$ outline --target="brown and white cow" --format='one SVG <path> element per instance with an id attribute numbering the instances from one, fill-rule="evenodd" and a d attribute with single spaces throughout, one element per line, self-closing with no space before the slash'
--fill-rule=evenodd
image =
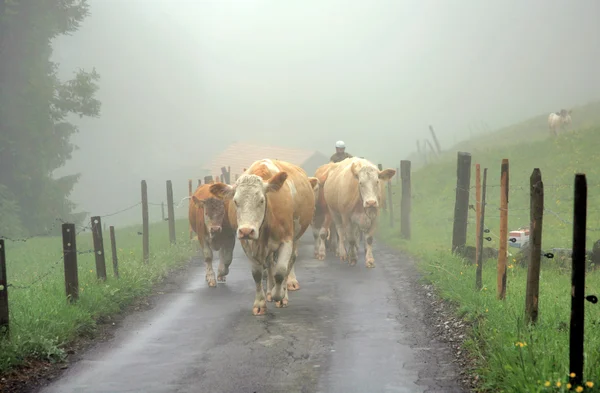
<path id="1" fill-rule="evenodd" d="M 290 282 L 297 253 L 297 242 L 311 223 L 314 211 L 314 189 L 319 181 L 315 178 L 309 177 L 303 169 L 293 164 L 278 160 L 263 159 L 254 162 L 237 180 L 234 186 L 221 183 L 212 184 L 209 191 L 218 198 L 231 201 L 227 213 L 246 254 L 252 262 L 252 273 L 256 286 L 255 300 L 253 306 L 253 315 L 265 315 L 267 300 L 276 302 L 276 307 L 286 307 L 288 303 L 288 291 Z M 265 266 L 267 270 L 267 294 L 265 297 L 262 280 Z"/>
<path id="2" fill-rule="evenodd" d="M 332 221 L 331 216 L 324 198 L 324 185 L 326 181 L 329 170 L 337 165 L 337 163 L 330 162 L 319 167 L 315 172 L 315 176 L 318 180 L 318 185 L 315 189 L 315 211 L 311 225 L 313 230 L 314 246 L 314 255 L 317 260 L 325 260 L 327 245 L 333 247 L 332 252 L 338 252 L 335 247 L 337 236 L 335 226 Z"/>
<path id="3" fill-rule="evenodd" d="M 558 136 L 558 129 L 564 130 L 566 125 L 571 125 L 571 116 L 572 110 L 568 111 L 564 109 L 560 109 L 562 111 L 554 113 L 550 113 L 548 117 L 548 125 L 551 132 L 553 136 Z"/>
<path id="4" fill-rule="evenodd" d="M 217 281 L 225 282 L 233 256 L 233 252 L 235 245 L 235 233 L 226 214 L 226 208 L 229 202 L 220 200 L 214 197 L 209 191 L 211 184 L 205 184 L 197 188 L 192 196 L 189 206 L 189 221 L 192 228 L 197 235 L 204 257 L 206 268 L 206 277 L 209 287 L 216 287 L 215 273 L 212 266 L 213 256 L 213 251 L 219 251 L 220 257 Z"/>
<path id="5" fill-rule="evenodd" d="M 379 209 L 382 203 L 383 193 L 383 182 L 389 181 L 397 172 L 393 169 L 379 170 L 376 165 L 365 159 L 354 157 L 342 161 L 329 171 L 327 179 L 324 185 L 324 197 L 338 232 L 338 245 L 340 260 L 348 260 L 350 265 L 354 266 L 357 260 L 358 240 L 361 232 L 365 232 L 366 267 L 375 267 L 372 247 L 373 237 L 377 224 Z M 348 253 L 344 244 L 348 240 L 349 248 Z"/>

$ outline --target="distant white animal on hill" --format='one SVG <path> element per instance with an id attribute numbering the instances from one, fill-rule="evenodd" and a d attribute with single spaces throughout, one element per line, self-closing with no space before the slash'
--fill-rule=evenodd
<path id="1" fill-rule="evenodd" d="M 568 111 L 562 108 L 560 112 L 554 112 L 549 114 L 548 120 L 548 124 L 551 132 L 554 136 L 558 136 L 558 129 L 564 130 L 566 125 L 571 125 L 571 118 L 570 113 L 571 115 L 572 110 Z"/>

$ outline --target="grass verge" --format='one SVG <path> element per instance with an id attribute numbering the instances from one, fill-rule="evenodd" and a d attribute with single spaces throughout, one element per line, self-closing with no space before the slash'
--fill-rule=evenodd
<path id="1" fill-rule="evenodd" d="M 113 276 L 108 232 L 103 233 L 108 277 L 105 283 L 96 279 L 94 253 L 86 253 L 78 256 L 78 270 L 80 290 L 80 299 L 74 306 L 66 303 L 62 254 L 62 239 L 58 237 L 34 238 L 24 243 L 6 242 L 7 274 L 8 282 L 15 287 L 9 288 L 10 339 L 0 340 L 0 375 L 32 358 L 53 361 L 65 359 L 64 347 L 78 337 L 93 334 L 99 319 L 117 313 L 138 297 L 149 294 L 153 286 L 171 271 L 186 264 L 194 251 L 194 245 L 189 240 L 187 220 L 177 220 L 176 225 L 178 242 L 173 247 L 169 245 L 168 224 L 164 222 L 150 224 L 150 264 L 142 263 L 142 237 L 137 233 L 141 231 L 141 225 L 115 229 L 120 279 Z M 77 235 L 77 250 L 83 252 L 93 249 L 91 236 L 89 232 Z"/>
<path id="2" fill-rule="evenodd" d="M 536 327 L 528 327 L 523 323 L 527 269 L 515 264 L 517 249 L 510 247 L 506 301 L 496 301 L 496 260 L 483 261 L 483 291 L 475 291 L 475 266 L 450 253 L 456 180 L 456 157 L 440 161 L 413 173 L 412 224 L 412 241 L 400 240 L 400 188 L 394 185 L 395 228 L 390 230 L 387 217 L 383 216 L 380 225 L 380 236 L 382 240 L 417 257 L 419 268 L 434 286 L 441 297 L 455 304 L 458 314 L 472 326 L 464 346 L 475 360 L 473 371 L 480 377 L 478 391 L 493 392 L 567 392 L 569 369 L 570 259 L 543 259 L 540 279 L 539 320 Z M 488 168 L 488 204 L 486 208 L 486 225 L 493 240 L 484 246 L 498 248 L 500 163 L 502 158 L 510 159 L 509 230 L 529 224 L 529 177 L 534 167 L 541 168 L 545 189 L 545 208 L 542 247 L 545 251 L 554 248 L 570 248 L 572 240 L 573 182 L 575 172 L 587 173 L 588 180 L 588 249 L 600 236 L 600 175 L 600 155 L 595 154 L 595 146 L 600 145 L 600 128 L 589 128 L 551 140 L 501 148 L 473 155 L 471 184 L 474 185 L 474 163 Z M 586 302 L 585 379 L 591 386 L 582 386 L 580 391 L 600 391 L 594 383 L 600 383 L 600 336 L 595 331 L 600 322 L 600 307 Z M 588 272 L 586 279 L 586 294 L 595 294 L 600 285 L 600 272 Z M 475 211 L 469 210 L 468 244 L 474 245 Z M 472 204 L 475 196 L 472 188 Z"/>

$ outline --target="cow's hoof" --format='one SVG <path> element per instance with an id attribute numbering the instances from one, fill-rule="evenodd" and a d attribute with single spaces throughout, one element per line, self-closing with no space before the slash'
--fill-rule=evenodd
<path id="1" fill-rule="evenodd" d="M 287 289 L 290 291 L 295 291 L 300 289 L 300 286 L 297 280 L 295 281 L 288 281 L 287 284 Z"/>
<path id="2" fill-rule="evenodd" d="M 213 278 L 209 278 L 208 280 L 207 278 L 208 286 L 211 287 L 216 287 L 217 283 L 216 285 L 216 280 Z"/>
<path id="3" fill-rule="evenodd" d="M 280 301 L 276 302 L 275 304 L 277 308 L 283 308 L 288 306 L 288 299 L 285 298 Z"/>
<path id="4" fill-rule="evenodd" d="M 374 259 L 370 259 L 366 260 L 366 267 L 369 268 L 374 268 L 375 266 L 375 264 Z"/>
<path id="5" fill-rule="evenodd" d="M 349 263 L 349 266 L 355 266 L 357 262 L 357 259 L 351 259 Z"/>
<path id="6" fill-rule="evenodd" d="M 226 282 L 226 276 L 218 276 L 217 279 L 218 282 Z"/>
<path id="7" fill-rule="evenodd" d="M 264 315 L 266 312 L 266 305 L 264 306 L 257 306 L 253 307 L 253 315 L 255 316 Z"/>
<path id="8" fill-rule="evenodd" d="M 272 302 L 273 300 L 270 292 L 266 294 L 266 298 L 267 302 Z"/>

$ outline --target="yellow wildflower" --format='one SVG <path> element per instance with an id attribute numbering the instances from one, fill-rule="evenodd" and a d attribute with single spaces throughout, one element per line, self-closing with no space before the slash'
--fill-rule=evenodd
<path id="1" fill-rule="evenodd" d="M 545 387 L 549 387 L 551 385 L 550 381 L 546 381 L 544 384 Z"/>
<path id="2" fill-rule="evenodd" d="M 573 378 L 577 375 L 573 372 L 572 372 L 568 375 L 572 378 Z"/>
<path id="3" fill-rule="evenodd" d="M 572 385 L 569 383 L 567 383 L 566 387 L 569 391 L 571 389 Z"/>
<path id="4" fill-rule="evenodd" d="M 584 388 L 581 386 L 577 386 L 575 390 L 575 391 L 579 393 L 582 392 L 583 392 Z"/>
<path id="5" fill-rule="evenodd" d="M 588 381 L 587 383 L 586 381 L 586 386 L 590 388 L 591 388 L 595 385 L 594 384 L 592 381 Z"/>
<path id="6" fill-rule="evenodd" d="M 561 387 L 561 385 L 562 385 L 560 381 L 557 381 L 556 384 L 557 387 Z"/>

